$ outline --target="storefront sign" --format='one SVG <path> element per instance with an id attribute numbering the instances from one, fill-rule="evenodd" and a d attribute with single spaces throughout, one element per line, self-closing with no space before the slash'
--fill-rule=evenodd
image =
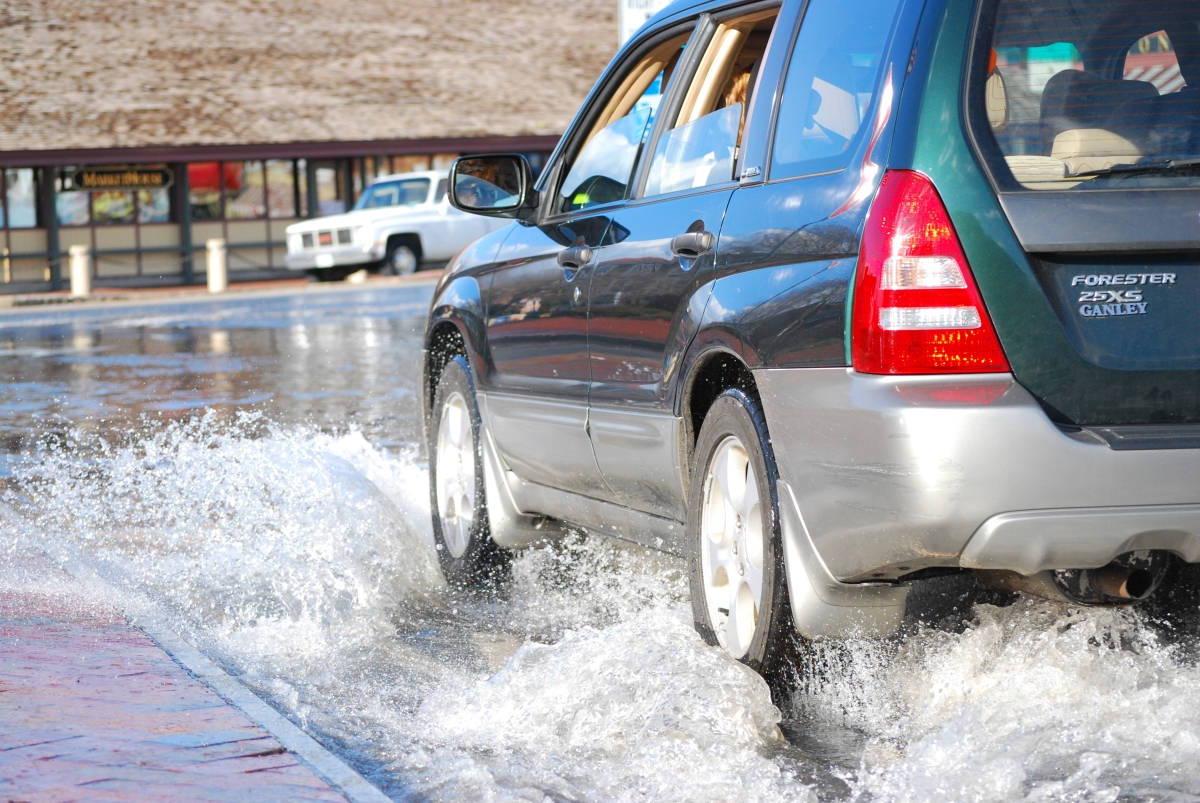
<path id="1" fill-rule="evenodd" d="M 91 169 L 85 168 L 74 172 L 73 183 L 76 190 L 125 190 L 166 188 L 172 184 L 173 176 L 169 169 L 161 168 L 150 169 L 128 168 L 101 168 Z"/>

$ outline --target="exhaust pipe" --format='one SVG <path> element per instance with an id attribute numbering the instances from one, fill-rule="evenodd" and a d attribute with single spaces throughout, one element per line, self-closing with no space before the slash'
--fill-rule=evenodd
<path id="1" fill-rule="evenodd" d="M 982 581 L 990 587 L 999 590 L 1011 591 L 1054 601 L 1088 605 L 1132 604 L 1148 598 L 1162 581 L 1171 562 L 1167 553 L 1156 551 L 1138 551 L 1124 554 L 1105 566 L 1100 568 L 1051 570 L 1028 576 L 1006 571 L 976 571 Z"/>
<path id="2" fill-rule="evenodd" d="M 1106 567 L 1092 571 L 1092 584 L 1101 594 L 1122 599 L 1139 600 L 1146 597 L 1156 584 L 1156 576 L 1148 569 L 1121 567 Z"/>

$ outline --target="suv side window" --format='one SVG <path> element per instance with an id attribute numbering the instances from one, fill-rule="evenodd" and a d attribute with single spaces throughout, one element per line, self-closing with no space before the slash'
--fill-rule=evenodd
<path id="1" fill-rule="evenodd" d="M 690 31 L 660 44 L 638 61 L 609 98 L 561 184 L 555 212 L 569 212 L 624 199 L 629 181 L 645 138 L 649 133 L 659 104 L 690 35 Z"/>
<path id="2" fill-rule="evenodd" d="M 870 128 L 867 118 L 880 85 L 884 52 L 901 0 L 810 0 L 792 51 L 779 108 L 772 154 L 770 177 L 776 179 L 836 171 L 845 168 L 859 138 Z"/>
<path id="3" fill-rule="evenodd" d="M 747 103 L 778 12 L 772 9 L 724 21 L 717 26 L 673 122 L 658 139 L 650 165 L 644 197 L 731 181 L 744 126 Z"/>

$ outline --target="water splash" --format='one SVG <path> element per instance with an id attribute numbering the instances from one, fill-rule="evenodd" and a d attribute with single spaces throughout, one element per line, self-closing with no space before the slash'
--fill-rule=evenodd
<path id="1" fill-rule="evenodd" d="M 500 595 L 478 597 L 446 588 L 437 569 L 428 526 L 427 474 L 415 450 L 386 452 L 353 431 L 337 434 L 275 424 L 259 415 L 214 416 L 134 428 L 118 443 L 69 428 L 12 464 L 0 516 L 13 538 L 7 550 L 42 549 L 62 561 L 84 561 L 133 598 L 159 606 L 187 636 L 396 797 L 435 800 L 802 800 L 846 795 L 860 801 L 1026 801 L 1198 800 L 1200 791 L 1200 669 L 1180 647 L 1163 641 L 1135 610 L 1074 609 L 1031 601 L 1000 609 L 981 605 L 962 632 L 922 627 L 903 638 L 819 643 L 786 728 L 804 746 L 824 739 L 808 757 L 780 739 L 779 716 L 761 679 L 701 642 L 690 628 L 685 565 L 674 557 L 582 534 L 517 556 L 510 586 Z M 853 736 L 831 749 L 837 733 Z"/>
<path id="2" fill-rule="evenodd" d="M 492 799 L 499 792 L 489 779 L 514 774 L 560 800 L 724 801 L 729 800 L 816 800 L 810 791 L 766 755 L 782 744 L 779 714 L 762 679 L 746 667 L 702 643 L 682 610 L 650 609 L 614 626 L 568 632 L 554 645 L 526 643 L 498 674 L 462 688 L 444 688 L 423 703 L 418 717 L 431 741 L 452 746 L 463 771 L 430 784 L 455 799 Z M 426 751 L 414 760 L 428 764 L 448 757 Z"/>
<path id="3" fill-rule="evenodd" d="M 1026 599 L 1008 608 L 978 606 L 974 623 L 960 634 L 926 630 L 900 643 L 856 642 L 826 648 L 817 661 L 826 670 L 802 703 L 809 716 L 839 719 L 868 737 L 855 785 L 855 798 L 883 801 L 968 800 L 975 801 L 1194 800 L 1200 793 L 1200 671 L 1173 645 L 1165 644 L 1134 609 L 1082 609 Z"/>
<path id="4" fill-rule="evenodd" d="M 77 429 L 48 439 L 15 466 L 5 497 L 23 548 L 36 547 L 64 562 L 85 561 L 122 590 L 121 604 L 157 605 L 186 635 L 281 710 L 334 746 L 390 794 L 439 800 L 492 799 L 659 800 L 805 800 L 809 793 L 774 756 L 782 747 L 777 712 L 760 678 L 701 642 L 689 626 L 683 562 L 657 552 L 581 535 L 519 555 L 513 563 L 513 581 L 501 596 L 477 597 L 446 589 L 436 565 L 428 526 L 427 475 L 413 451 L 390 455 L 373 447 L 357 432 L 330 434 L 307 428 L 282 428 L 257 414 L 139 426 L 118 444 Z"/>
<path id="5" fill-rule="evenodd" d="M 79 431 L 46 445 L 15 471 L 19 492 L 8 495 L 10 504 L 29 518 L 25 533 L 35 535 L 43 548 L 62 561 L 85 556 L 103 563 L 114 580 L 162 595 L 207 624 L 255 625 L 262 621 L 310 622 L 326 628 L 360 610 L 386 608 L 411 595 L 426 595 L 442 583 L 428 546 L 429 534 L 417 528 L 419 499 L 358 433 L 335 436 L 315 432 L 283 433 L 255 414 L 241 414 L 227 424 L 214 415 L 168 425 L 121 447 Z"/>

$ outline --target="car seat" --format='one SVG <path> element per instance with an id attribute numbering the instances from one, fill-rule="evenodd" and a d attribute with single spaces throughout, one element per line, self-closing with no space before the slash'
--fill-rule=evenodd
<path id="1" fill-rule="evenodd" d="M 1108 129 L 1115 123 L 1119 123 L 1118 112 L 1123 109 L 1130 111 L 1136 108 L 1152 113 L 1159 96 L 1156 87 L 1148 82 L 1106 79 L 1094 73 L 1074 69 L 1058 72 L 1045 84 L 1040 104 L 1040 116 L 1046 150 L 1050 150 L 1059 134 L 1065 131 L 1077 129 Z M 1120 126 L 1127 129 L 1132 126 Z"/>

